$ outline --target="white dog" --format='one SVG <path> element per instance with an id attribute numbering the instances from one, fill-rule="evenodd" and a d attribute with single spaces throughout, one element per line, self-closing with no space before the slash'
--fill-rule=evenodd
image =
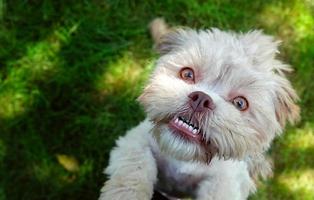
<path id="1" fill-rule="evenodd" d="M 292 69 L 276 59 L 278 42 L 258 31 L 254 31 L 244 34 L 238 34 L 214 29 L 197 31 L 190 29 L 177 28 L 172 30 L 160 19 L 155 19 L 151 25 L 151 31 L 161 57 L 157 60 L 155 68 L 148 84 L 139 98 L 147 113 L 147 119 L 118 140 L 117 145 L 111 152 L 109 164 L 105 171 L 110 176 L 101 191 L 100 200 L 148 200 L 152 198 L 155 190 L 171 199 L 187 197 L 202 200 L 243 200 L 256 190 L 256 181 L 259 176 L 266 177 L 271 174 L 271 165 L 264 155 L 275 136 L 281 134 L 287 120 L 292 123 L 299 118 L 299 108 L 295 103 L 298 97 L 283 73 Z"/>

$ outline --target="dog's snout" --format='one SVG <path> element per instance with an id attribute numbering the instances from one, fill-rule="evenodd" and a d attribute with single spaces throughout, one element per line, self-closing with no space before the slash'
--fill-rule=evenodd
<path id="1" fill-rule="evenodd" d="M 203 92 L 199 91 L 195 91 L 188 95 L 189 99 L 190 97 L 189 103 L 191 107 L 192 107 L 195 112 L 202 112 L 208 110 L 208 109 L 213 110 L 215 107 L 214 103 L 211 97 Z"/>

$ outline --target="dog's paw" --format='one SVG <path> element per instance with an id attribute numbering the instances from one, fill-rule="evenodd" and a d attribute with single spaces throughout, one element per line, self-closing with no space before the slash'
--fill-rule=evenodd
<path id="1" fill-rule="evenodd" d="M 141 198 L 138 198 L 136 192 L 131 189 L 125 188 L 116 188 L 112 190 L 106 190 L 106 188 L 104 187 L 99 198 L 99 200 L 127 200 L 132 199 L 136 200 Z"/>
<path id="2" fill-rule="evenodd" d="M 136 200 L 150 200 L 152 196 L 149 192 L 145 192 L 147 188 L 141 188 L 140 185 L 135 185 L 138 187 L 134 187 L 126 186 L 129 184 L 125 184 L 125 181 L 121 180 L 121 182 L 114 182 L 110 180 L 109 180 L 101 190 L 101 194 L 99 198 L 99 200 L 131 200 L 129 199 Z"/>

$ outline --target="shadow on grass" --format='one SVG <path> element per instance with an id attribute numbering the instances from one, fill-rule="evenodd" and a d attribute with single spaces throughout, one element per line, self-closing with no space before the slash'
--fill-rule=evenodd
<path id="1" fill-rule="evenodd" d="M 113 77 L 120 86 L 114 85 L 105 85 L 101 87 L 109 90 L 103 94 L 97 87 L 104 74 L 112 74 L 115 69 L 109 69 L 109 64 L 118 62 L 126 51 L 131 54 L 130 59 L 137 60 L 141 68 L 145 68 L 147 62 L 153 55 L 150 50 L 152 46 L 146 30 L 148 22 L 156 16 L 164 16 L 170 23 L 183 24 L 195 27 L 208 27 L 213 26 L 244 31 L 260 25 L 255 24 L 260 10 L 271 1 L 264 1 L 244 4 L 228 1 L 211 2 L 181 1 L 174 5 L 171 1 L 163 2 L 107 1 L 100 0 L 79 2 L 75 1 L 56 1 L 46 0 L 39 3 L 35 1 L 8 1 L 3 27 L 0 31 L 0 38 L 4 46 L 0 51 L 1 83 L 6 84 L 6 80 L 14 76 L 19 67 L 15 66 L 17 60 L 25 56 L 26 52 L 35 44 L 45 40 L 49 43 L 60 42 L 60 47 L 53 56 L 57 58 L 56 69 L 55 73 L 46 75 L 39 79 L 31 79 L 22 77 L 18 79 L 23 86 L 23 95 L 30 96 L 25 111 L 11 118 L 0 116 L 1 133 L 0 138 L 0 176 L 4 178 L 0 182 L 0 198 L 3 192 L 7 199 L 97 199 L 104 177 L 102 172 L 107 163 L 110 150 L 114 144 L 116 138 L 144 118 L 144 114 L 135 100 L 146 77 L 137 78 L 135 83 Z M 77 172 L 69 172 L 60 165 L 56 158 L 57 154 L 73 155 L 78 161 L 81 169 Z M 27 70 L 31 72 L 36 63 L 26 63 Z M 15 84 L 7 85 L 13 92 Z M 288 189 L 283 187 L 283 193 L 289 194 Z M 27 92 L 35 88 L 36 94 Z M 57 35 L 52 39 L 46 39 L 51 35 Z M 9 102 L 5 104 L 14 106 L 14 102 Z M 72 26 L 76 29 L 67 32 Z M 3 90 L 1 85 L 0 92 L 1 97 Z M 303 153 L 310 156 L 310 152 Z M 41 54 L 47 53 L 42 50 Z M 62 31 L 56 33 L 57 29 Z"/>
<path id="2" fill-rule="evenodd" d="M 1 1 L 2 14 L 0 22 L 0 41 L 1 45 L 0 54 L 0 63 L 2 76 L 7 73 L 8 68 L 4 68 L 8 62 L 18 59 L 24 55 L 29 45 L 33 44 L 43 39 L 53 31 L 58 24 L 63 22 L 65 18 L 75 10 L 76 1 L 69 1 L 65 4 L 60 3 L 57 1 L 22 1 L 10 0 L 10 1 Z"/>
<path id="3" fill-rule="evenodd" d="M 143 118 L 143 114 L 135 100 L 138 91 L 126 84 L 124 89 L 128 89 L 115 94 L 108 93 L 100 102 L 94 87 L 98 77 L 105 72 L 108 61 L 114 62 L 130 44 L 122 33 L 116 33 L 120 30 L 112 31 L 108 30 L 107 21 L 103 19 L 107 10 L 97 9 L 95 4 L 89 11 L 89 15 L 79 20 L 80 24 L 75 33 L 64 41 L 58 53 L 58 71 L 46 79 L 42 78 L 38 80 L 21 80 L 27 82 L 24 89 L 35 88 L 38 94 L 23 113 L 10 118 L 1 117 L 1 140 L 6 148 L 2 160 L 1 173 L 3 189 L 6 197 L 10 199 L 96 199 L 104 178 L 102 171 L 108 160 L 108 153 L 118 135 L 122 135 L 126 129 L 134 125 Z M 43 20 L 31 15 L 38 7 L 34 6 L 26 15 L 17 16 L 19 23 L 22 17 L 25 22 L 34 23 L 30 28 L 28 24 L 20 23 L 14 24 L 14 31 L 27 27 L 36 32 L 38 30 L 45 32 L 38 35 L 15 35 L 11 37 L 20 37 L 17 45 L 19 49 L 28 48 L 29 44 L 45 39 L 46 34 L 55 31 L 51 28 L 37 22 Z M 61 153 L 74 156 L 80 163 L 80 171 L 75 173 L 69 172 L 62 168 L 57 162 L 55 155 Z M 82 13 L 75 15 L 71 9 L 65 11 L 74 15 L 70 19 L 60 20 L 69 13 L 51 13 L 55 15 L 60 15 L 60 19 L 52 19 L 55 24 L 76 21 L 75 17 L 79 17 Z M 11 52 L 6 52 L 4 63 L 14 62 L 19 56 L 7 56 Z M 84 12 L 86 5 L 80 5 Z M 138 59 L 142 55 L 134 53 Z M 71 5 L 65 4 L 63 6 L 71 8 Z M 13 17 L 19 14 L 15 12 Z M 29 29 L 26 33 L 32 33 Z M 19 52 L 23 55 L 23 49 Z M 34 25 L 37 29 L 32 29 Z"/>

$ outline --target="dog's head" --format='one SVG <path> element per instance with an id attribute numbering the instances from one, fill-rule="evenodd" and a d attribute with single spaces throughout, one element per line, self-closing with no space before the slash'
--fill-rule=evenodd
<path id="1" fill-rule="evenodd" d="M 156 46 L 161 55 L 156 64 L 155 69 L 151 76 L 150 81 L 139 98 L 149 117 L 155 124 L 153 132 L 161 151 L 180 160 L 200 160 L 205 161 L 214 155 L 227 159 L 240 159 L 245 156 L 266 150 L 275 136 L 281 133 L 286 121 L 294 122 L 299 116 L 299 109 L 295 102 L 298 98 L 293 88 L 283 74 L 284 71 L 290 71 L 289 67 L 275 58 L 278 44 L 272 37 L 264 35 L 259 31 L 253 31 L 246 34 L 237 34 L 214 29 L 203 31 L 197 31 L 189 29 L 179 29 L 166 33 Z"/>

